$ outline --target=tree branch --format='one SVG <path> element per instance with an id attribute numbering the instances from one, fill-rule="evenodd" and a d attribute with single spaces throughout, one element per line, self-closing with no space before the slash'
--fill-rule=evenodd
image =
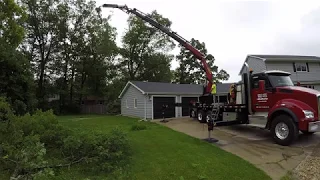
<path id="1" fill-rule="evenodd" d="M 148 36 L 147 40 L 144 41 L 142 45 L 142 48 L 141 48 L 139 53 L 140 61 L 138 61 L 136 70 L 134 72 L 134 77 L 140 68 L 143 62 L 142 58 L 141 60 L 142 54 L 142 52 L 144 52 L 146 48 L 149 43 L 151 38 L 155 33 L 155 31 L 151 31 Z"/>
<path id="2" fill-rule="evenodd" d="M 77 164 L 81 162 L 87 158 L 85 157 L 83 157 L 79 159 L 67 164 L 50 165 L 46 166 L 38 167 L 32 169 L 28 169 L 20 168 L 22 169 L 16 168 L 13 173 L 14 174 L 12 174 L 10 179 L 19 179 L 19 177 L 25 175 L 29 174 L 33 172 L 37 172 L 37 171 L 49 168 L 53 168 L 70 167 L 72 165 Z M 10 160 L 16 163 L 19 163 L 13 160 Z"/>
<path id="3" fill-rule="evenodd" d="M 70 163 L 66 164 L 50 165 L 48 166 L 38 167 L 30 170 L 39 170 L 49 168 L 57 168 L 66 167 L 70 167 L 72 165 L 77 164 L 81 162 L 87 158 L 85 157 L 83 157 L 79 159 Z"/>

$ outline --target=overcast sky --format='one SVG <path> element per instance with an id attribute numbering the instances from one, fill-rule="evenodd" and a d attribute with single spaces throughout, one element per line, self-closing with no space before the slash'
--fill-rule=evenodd
<path id="1" fill-rule="evenodd" d="M 238 74 L 245 59 L 248 54 L 279 54 L 302 55 L 316 55 L 320 56 L 320 1 L 314 0 L 297 1 L 297 2 L 281 0 L 273 1 L 230 1 L 224 0 L 220 1 L 216 0 L 158 0 L 97 0 L 97 5 L 102 5 L 103 3 L 122 4 L 126 4 L 131 8 L 136 8 L 146 13 L 156 10 L 161 14 L 172 21 L 172 29 L 186 39 L 194 38 L 199 40 L 205 42 L 209 53 L 213 54 L 220 69 L 225 69 L 230 75 L 228 82 L 234 82 L 240 79 Z M 118 43 L 127 26 L 127 22 L 128 14 L 116 9 L 102 9 L 104 17 L 113 13 L 111 24 L 117 28 L 118 36 Z M 178 64 L 174 61 L 171 68 L 175 68 Z M 176 49 L 174 53 L 179 52 Z"/>

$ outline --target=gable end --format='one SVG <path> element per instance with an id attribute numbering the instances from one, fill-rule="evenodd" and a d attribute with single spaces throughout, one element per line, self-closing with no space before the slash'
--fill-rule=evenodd
<path id="1" fill-rule="evenodd" d="M 240 70 L 238 75 L 240 75 L 241 77 L 242 73 L 242 72 L 245 66 L 245 63 L 248 63 L 248 61 L 251 57 L 252 58 L 256 60 L 260 60 L 264 62 L 266 59 L 262 58 L 258 56 L 250 55 L 248 55 L 245 60 Z"/>
<path id="2" fill-rule="evenodd" d="M 138 90 L 143 94 L 145 94 L 145 92 L 140 88 L 131 82 L 129 80 L 126 85 L 123 89 L 118 97 L 119 98 L 121 98 L 123 95 L 127 90 L 130 86 L 130 85 L 134 87 Z"/>

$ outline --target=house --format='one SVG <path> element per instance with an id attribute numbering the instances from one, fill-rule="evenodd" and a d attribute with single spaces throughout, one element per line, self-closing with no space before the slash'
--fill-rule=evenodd
<path id="1" fill-rule="evenodd" d="M 302 86 L 318 90 L 320 90 L 320 57 L 312 56 L 305 56 L 283 55 L 248 55 L 245 61 L 254 72 L 260 72 L 266 70 L 279 70 L 286 71 L 291 73 L 291 78 L 294 83 L 300 82 L 301 86 Z M 239 73 L 239 75 L 243 74 L 244 68 L 244 64 Z"/>
<path id="2" fill-rule="evenodd" d="M 121 114 L 125 116 L 130 116 L 137 117 L 145 119 L 158 119 L 163 118 L 162 111 L 162 105 L 164 104 L 169 105 L 165 112 L 165 118 L 171 118 L 178 117 L 189 116 L 189 104 L 191 100 L 198 100 L 199 96 L 201 96 L 203 92 L 203 86 L 196 84 L 178 84 L 159 82 L 151 82 L 133 81 L 129 81 L 123 89 L 119 96 L 121 100 Z M 217 83 L 217 101 L 222 102 L 227 101 L 227 96 L 230 84 L 225 84 Z M 181 106 L 175 106 L 176 103 L 181 103 Z"/>

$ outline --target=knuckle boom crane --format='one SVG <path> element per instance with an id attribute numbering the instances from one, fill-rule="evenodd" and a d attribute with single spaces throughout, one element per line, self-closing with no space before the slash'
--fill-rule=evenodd
<path id="1" fill-rule="evenodd" d="M 109 4 L 103 4 L 102 7 L 107 8 L 116 8 L 121 10 L 127 13 L 131 13 L 142 19 L 169 36 L 175 40 L 192 53 L 196 58 L 200 60 L 202 65 L 201 68 L 205 71 L 206 75 L 206 80 L 207 78 L 208 83 L 205 90 L 205 94 L 211 92 L 213 77 L 212 71 L 211 70 L 204 55 L 197 49 L 191 45 L 188 41 L 170 29 L 162 25 L 150 17 L 146 14 L 140 11 L 135 8 L 129 8 L 125 5 Z"/>
<path id="2" fill-rule="evenodd" d="M 250 124 L 253 126 L 261 127 L 270 130 L 273 138 L 277 144 L 284 145 L 289 145 L 297 139 L 300 131 L 306 134 L 312 134 L 320 131 L 320 92 L 307 88 L 294 86 L 290 77 L 291 73 L 277 70 L 269 70 L 252 73 L 248 63 L 244 63 L 245 67 L 245 71 L 242 75 L 242 80 L 235 84 L 234 93 L 235 94 L 234 101 L 216 103 L 210 95 L 212 85 L 213 75 L 206 61 L 205 56 L 185 39 L 168 28 L 160 24 L 147 15 L 134 8 L 135 9 L 128 8 L 126 5 L 122 6 L 114 4 L 105 4 L 101 7 L 113 8 L 117 8 L 127 13 L 131 13 L 137 16 L 163 32 L 178 42 L 192 53 L 195 57 L 201 61 L 202 68 L 205 72 L 208 83 L 203 96 L 199 97 L 200 102 L 192 104 L 190 110 L 190 117 L 196 118 L 200 122 L 208 122 L 208 130 L 212 130 L 213 126 L 240 124 Z"/>

